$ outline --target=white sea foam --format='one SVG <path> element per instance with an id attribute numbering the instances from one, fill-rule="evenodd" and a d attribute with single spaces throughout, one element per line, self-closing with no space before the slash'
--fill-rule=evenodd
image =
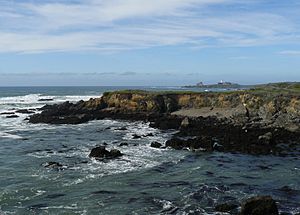
<path id="1" fill-rule="evenodd" d="M 88 100 L 91 98 L 99 97 L 102 95 L 97 96 L 93 95 L 73 95 L 53 96 L 45 96 L 41 94 L 27 94 L 29 95 L 22 96 L 4 97 L 0 98 L 0 105 L 6 104 L 14 104 L 12 105 L 21 104 L 31 104 L 42 103 L 40 104 L 47 103 L 58 102 L 71 101 Z M 41 101 L 44 99 L 50 99 L 53 101 Z"/>
<path id="2" fill-rule="evenodd" d="M 27 94 L 29 95 L 21 96 L 5 97 L 0 98 L 0 105 L 5 104 L 14 104 L 12 105 L 21 104 L 30 104 L 34 103 L 38 101 L 41 95 L 42 94 Z"/>
<path id="3" fill-rule="evenodd" d="M 29 94 L 24 96 L 0 97 L 0 113 L 7 112 L 13 112 L 18 109 L 36 109 L 40 108 L 46 104 L 50 104 L 66 102 L 66 101 L 75 102 L 82 100 L 90 100 L 88 99 L 98 97 L 96 96 L 92 95 L 81 95 L 51 96 L 47 96 L 40 94 Z M 3 132 L 7 132 L 8 129 L 17 130 L 26 130 L 35 129 L 39 130 L 45 126 L 38 125 L 40 126 L 30 125 L 23 120 L 28 117 L 28 114 L 17 113 L 18 118 L 6 118 L 6 115 L 0 115 L 0 128 Z M 0 132 L 0 136 L 8 138 L 19 138 L 19 137 L 5 133 L 1 134 Z M 52 99 L 46 102 L 44 99 Z M 49 128 L 50 126 L 46 127 Z"/>

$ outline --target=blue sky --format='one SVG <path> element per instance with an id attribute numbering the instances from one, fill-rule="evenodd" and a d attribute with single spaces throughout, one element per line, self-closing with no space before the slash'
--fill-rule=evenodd
<path id="1" fill-rule="evenodd" d="M 300 81 L 300 1 L 296 0 L 160 0 L 22 0 L 1 0 L 0 5 L 0 86 L 89 85 L 149 85 L 184 85 L 198 82 L 215 83 L 221 79 L 244 84 L 285 81 Z"/>

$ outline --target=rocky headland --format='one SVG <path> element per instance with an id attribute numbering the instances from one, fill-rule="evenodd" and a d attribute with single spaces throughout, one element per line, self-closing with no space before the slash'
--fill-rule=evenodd
<path id="1" fill-rule="evenodd" d="M 80 101 L 76 103 L 65 102 L 65 103 L 43 106 L 40 113 L 29 116 L 29 123 L 68 124 L 76 124 L 85 123 L 91 120 L 110 119 L 117 119 L 134 121 L 139 120 L 149 122 L 150 126 L 161 129 L 173 129 L 177 131 L 172 138 L 163 143 L 152 142 L 151 147 L 159 149 L 168 147 L 178 150 L 200 151 L 209 152 L 218 151 L 236 153 L 244 153 L 258 155 L 272 154 L 278 156 L 300 156 L 300 85 L 295 84 L 293 88 L 289 85 L 273 85 L 258 87 L 254 89 L 229 92 L 205 92 L 201 93 L 191 92 L 166 92 L 128 91 L 105 92 L 101 98 L 92 98 L 87 101 Z M 232 202 L 222 202 L 215 207 L 215 211 L 233 214 L 255 214 L 259 215 L 268 214 L 278 215 L 277 202 L 270 196 L 255 196 L 240 203 Z M 117 159 L 123 156 L 122 152 L 116 149 L 107 150 L 104 145 L 93 148 L 88 156 L 101 162 L 110 159 Z M 55 162 L 48 162 L 44 166 L 48 168 L 63 169 L 65 165 Z M 138 139 L 143 137 L 138 135 L 133 135 L 132 139 Z M 127 145 L 127 143 L 120 143 L 119 146 Z M 126 126 L 119 129 L 126 130 Z"/>
<path id="2" fill-rule="evenodd" d="M 163 129 L 177 129 L 178 131 L 173 138 L 166 142 L 165 146 L 177 149 L 187 149 L 191 150 L 237 152 L 255 154 L 267 154 L 284 155 L 289 152 L 299 154 L 300 126 L 300 92 L 298 83 L 284 85 L 282 84 L 262 85 L 254 89 L 229 92 L 205 92 L 201 93 L 191 92 L 165 92 L 127 91 L 105 92 L 102 97 L 74 103 L 66 102 L 61 104 L 49 105 L 44 106 L 41 113 L 30 116 L 29 122 L 34 123 L 65 124 L 76 124 L 83 123 L 93 120 L 106 119 L 141 120 L 149 122 L 152 127 Z"/>

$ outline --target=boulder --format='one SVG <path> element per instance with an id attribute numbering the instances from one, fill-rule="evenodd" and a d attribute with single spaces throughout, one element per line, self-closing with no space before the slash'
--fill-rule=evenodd
<path id="1" fill-rule="evenodd" d="M 184 128 L 185 126 L 185 128 L 189 126 L 190 124 L 189 118 L 187 117 L 183 119 L 181 123 L 181 128 Z"/>
<path id="2" fill-rule="evenodd" d="M 178 138 L 173 138 L 171 139 L 166 141 L 165 145 L 166 147 L 170 147 L 177 150 L 180 150 L 187 146 L 185 143 L 186 142 Z"/>
<path id="3" fill-rule="evenodd" d="M 273 134 L 270 132 L 265 133 L 264 135 L 260 135 L 258 138 L 259 143 L 265 145 L 272 145 L 273 141 Z"/>
<path id="4" fill-rule="evenodd" d="M 131 136 L 133 137 L 131 138 L 136 139 L 140 139 L 142 137 L 139 135 L 135 134 Z"/>
<path id="5" fill-rule="evenodd" d="M 279 214 L 276 203 L 272 198 L 271 196 L 256 196 L 258 197 L 253 197 L 249 199 L 242 203 L 241 212 L 240 214 L 243 215 L 277 215 Z"/>
<path id="6" fill-rule="evenodd" d="M 150 146 L 154 148 L 159 148 L 163 145 L 161 143 L 157 142 L 152 142 Z"/>
<path id="7" fill-rule="evenodd" d="M 128 143 L 124 142 L 119 144 L 120 147 L 124 146 L 128 146 Z"/>
<path id="8" fill-rule="evenodd" d="M 110 157 L 112 158 L 116 158 L 122 156 L 122 154 L 119 150 L 115 149 L 112 149 L 110 152 Z"/>
<path id="9" fill-rule="evenodd" d="M 96 147 L 92 149 L 89 155 L 89 157 L 96 157 L 94 158 L 100 157 L 104 157 L 109 156 L 109 152 L 110 151 L 106 150 L 105 146 L 98 146 L 100 147 Z"/>
<path id="10" fill-rule="evenodd" d="M 97 158 L 95 159 L 100 158 L 106 158 L 110 159 L 115 158 L 122 156 L 122 154 L 119 150 L 115 149 L 113 149 L 110 151 L 106 150 L 105 146 L 100 146 L 93 148 L 90 153 L 89 156 L 90 157 Z"/>

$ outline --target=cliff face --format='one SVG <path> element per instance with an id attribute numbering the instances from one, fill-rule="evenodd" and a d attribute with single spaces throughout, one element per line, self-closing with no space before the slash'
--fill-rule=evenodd
<path id="1" fill-rule="evenodd" d="M 277 127 L 286 127 L 292 130 L 299 130 L 300 116 L 300 95 L 293 94 L 287 95 L 276 94 L 271 92 L 267 93 L 258 93 L 247 91 L 243 91 L 227 93 L 160 93 L 127 91 L 129 92 L 119 92 L 105 93 L 101 99 L 102 101 L 94 104 L 100 104 L 104 107 L 117 109 L 123 112 L 148 112 L 170 113 L 182 109 L 199 109 L 208 108 L 209 110 L 218 109 L 218 114 L 222 115 L 222 113 L 226 111 L 227 117 L 228 115 L 236 122 L 245 123 L 250 120 L 259 121 L 263 121 L 263 123 Z M 210 116 L 210 112 L 208 111 L 206 115 Z"/>
<path id="2" fill-rule="evenodd" d="M 156 92 L 134 91 L 117 91 L 104 94 L 101 98 L 91 99 L 88 101 L 81 101 L 75 104 L 65 103 L 44 108 L 44 110 L 41 114 L 32 116 L 29 122 L 64 123 L 69 123 L 68 119 L 72 119 L 70 123 L 79 123 L 94 119 L 99 119 L 107 117 L 123 118 L 127 114 L 128 118 L 137 116 L 141 119 L 150 114 L 169 114 L 178 110 L 195 109 L 200 111 L 198 116 L 204 117 L 217 115 L 219 119 L 223 117 L 229 119 L 235 123 L 244 124 L 250 121 L 276 127 L 284 127 L 291 130 L 299 131 L 300 117 L 300 94 L 292 94 L 284 95 L 270 92 L 268 93 L 259 93 L 248 91 L 244 91 L 217 93 L 171 92 L 173 93 L 164 92 L 160 93 Z M 201 110 L 206 108 L 205 115 L 201 115 Z"/>
<path id="3" fill-rule="evenodd" d="M 42 107 L 42 112 L 31 116 L 28 122 L 35 123 L 66 124 L 77 124 L 86 122 L 90 120 L 109 118 L 113 119 L 142 120 L 149 122 L 151 126 L 162 129 L 179 129 L 178 138 L 169 141 L 166 145 L 177 149 L 185 148 L 196 149 L 202 148 L 209 151 L 218 150 L 259 154 L 280 152 L 278 146 L 282 143 L 296 142 L 296 146 L 299 142 L 300 134 L 300 95 L 296 94 L 291 94 L 285 95 L 270 93 L 256 93 L 251 91 L 224 93 L 190 93 L 186 92 L 174 93 L 163 92 L 159 93 L 139 91 L 116 92 L 106 93 L 100 98 L 92 99 L 88 101 L 81 101 L 75 104 L 67 102 L 60 104 Z M 198 137 L 186 140 L 181 139 L 181 136 Z M 295 151 L 293 148 L 289 151 Z"/>
<path id="4" fill-rule="evenodd" d="M 131 93 L 129 92 L 116 92 L 104 94 L 101 101 L 108 107 L 113 107 L 128 111 L 142 111 L 149 112 L 153 111 L 166 112 L 172 112 L 181 109 L 186 109 L 193 108 L 198 109 L 206 107 L 215 108 L 235 108 L 242 105 L 254 113 L 264 112 L 269 114 L 271 116 L 279 112 L 285 113 L 297 116 L 300 116 L 300 95 L 275 95 L 258 94 L 246 92 L 222 93 L 166 93 L 160 94 L 156 93 L 136 92 Z"/>

